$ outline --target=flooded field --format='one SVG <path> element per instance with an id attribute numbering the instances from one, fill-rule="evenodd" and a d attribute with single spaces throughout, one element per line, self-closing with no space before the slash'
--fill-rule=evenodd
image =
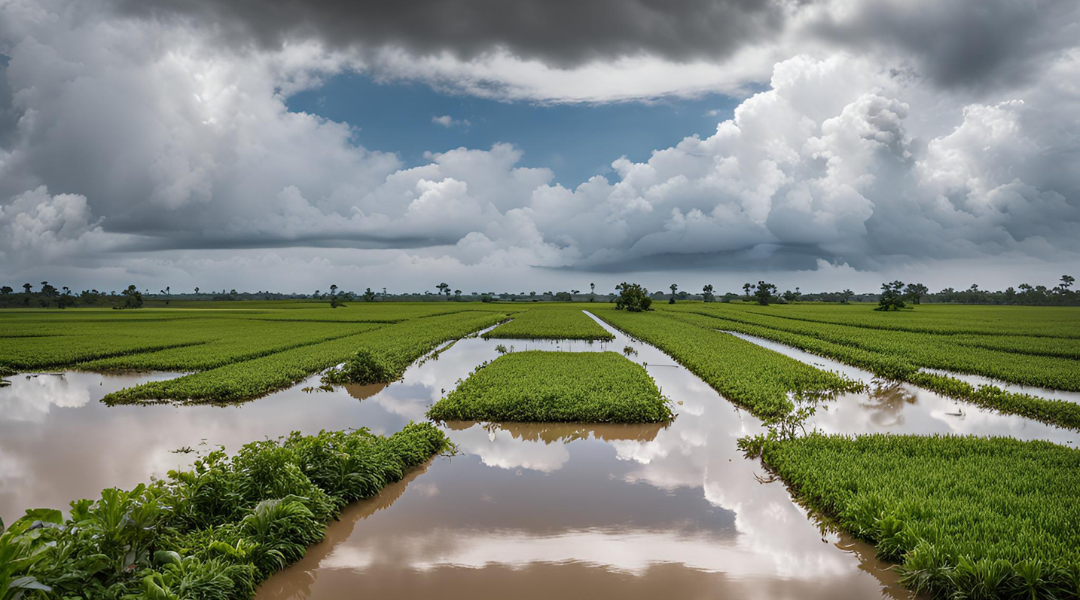
<path id="1" fill-rule="evenodd" d="M 1080 443 L 1080 433 L 1018 416 L 1005 414 L 950 398 L 908 383 L 883 381 L 867 371 L 775 342 L 740 333 L 725 332 L 818 368 L 839 373 L 846 377 L 866 383 L 870 389 L 868 393 L 843 394 L 834 399 L 820 403 L 817 411 L 806 423 L 808 429 L 815 428 L 826 433 L 852 434 L 886 432 L 892 433 L 1006 436 L 1026 440 L 1043 440 L 1075 446 Z M 980 378 L 949 374 L 966 380 L 975 381 Z M 1073 394 L 1058 391 L 1063 400 Z M 1025 393 L 1036 393 L 1031 388 L 1025 388 Z"/>
<path id="2" fill-rule="evenodd" d="M 108 392 L 137 383 L 175 376 L 167 373 L 111 376 L 75 372 L 16 376 L 0 395 L 6 409 L 0 417 L 0 518 L 12 519 L 30 506 L 64 507 L 70 499 L 93 496 L 104 486 L 126 487 L 190 463 L 197 454 L 222 444 L 231 451 L 248 441 L 300 431 L 367 427 L 378 433 L 392 433 L 411 421 L 423 421 L 426 410 L 478 364 L 499 357 L 498 344 L 509 350 L 593 351 L 635 349 L 629 358 L 645 365 L 679 415 L 668 425 L 495 424 L 452 422 L 444 426 L 459 452 L 436 458 L 373 498 L 350 506 L 306 556 L 260 586 L 259 599 L 338 598 L 345 594 L 408 597 L 432 594 L 453 598 L 540 597 L 583 593 L 648 598 L 664 592 L 681 597 L 847 598 L 910 597 L 870 546 L 826 530 L 793 501 L 783 483 L 768 476 L 758 461 L 745 459 L 735 446 L 738 438 L 763 431 L 761 423 L 656 349 L 605 327 L 616 336 L 612 342 L 463 339 L 436 357 L 410 367 L 402 380 L 389 385 L 341 386 L 331 391 L 303 391 L 318 386 L 317 376 L 288 390 L 236 406 L 106 406 L 97 401 Z M 874 386 L 871 393 L 847 394 L 823 403 L 807 426 L 831 433 L 903 432 L 992 434 L 1076 444 L 1079 434 L 1021 418 L 999 415 L 904 384 Z M 762 340 L 751 340 L 800 360 L 872 383 L 869 373 Z"/>

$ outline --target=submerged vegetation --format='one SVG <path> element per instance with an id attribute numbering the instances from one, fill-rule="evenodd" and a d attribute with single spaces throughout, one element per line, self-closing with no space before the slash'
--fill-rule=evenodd
<path id="1" fill-rule="evenodd" d="M 379 490 L 448 447 L 445 435 L 430 424 L 411 424 L 387 439 L 364 430 L 303 436 L 296 433 L 282 440 L 249 443 L 231 458 L 219 450 L 197 459 L 191 471 L 170 472 L 168 478 L 129 490 L 105 489 L 99 499 L 74 501 L 66 521 L 59 510 L 41 509 L 30 511 L 0 535 L 0 598 L 40 597 L 61 598 L 135 598 L 217 600 L 252 598 L 257 584 L 304 555 L 308 546 L 322 539 L 325 525 L 349 502 L 375 495 Z"/>
<path id="2" fill-rule="evenodd" d="M 881 557 L 900 563 L 901 581 L 911 589 L 945 598 L 1080 598 L 1080 504 L 1076 491 L 1080 488 L 1080 450 L 1040 441 L 1019 441 L 1007 438 L 895 436 L 885 434 L 854 437 L 814 435 L 794 439 L 758 441 L 756 449 L 767 465 L 783 478 L 802 501 L 832 518 L 840 528 L 875 545 Z"/>
<path id="3" fill-rule="evenodd" d="M 743 302 L 679 302 L 654 305 L 645 288 L 621 283 L 615 304 L 566 305 L 475 303 L 393 304 L 375 301 L 374 291 L 347 305 L 253 302 L 233 310 L 196 310 L 176 299 L 169 309 L 0 312 L 0 378 L 38 369 L 177 371 L 188 374 L 107 394 L 106 404 L 247 401 L 322 373 L 323 385 L 390 383 L 421 357 L 431 361 L 462 337 L 504 338 L 614 340 L 582 307 L 627 335 L 658 348 L 733 402 L 765 421 L 775 434 L 742 441 L 786 482 L 797 496 L 851 534 L 875 544 L 882 557 L 899 562 L 904 583 L 915 590 L 949 598 L 1080 598 L 1080 451 L 1062 446 L 1001 438 L 805 435 L 800 426 L 820 398 L 865 389 L 865 385 L 731 335 L 752 335 L 865 369 L 879 378 L 910 383 L 998 411 L 1080 430 L 1080 404 L 961 381 L 949 374 L 975 375 L 1010 384 L 1080 391 L 1080 321 L 1069 308 L 965 307 L 919 304 L 925 290 L 891 284 L 882 296 L 893 310 L 874 311 L 871 305 L 798 304 L 798 293 L 778 297 L 776 287 L 761 281 L 755 295 L 747 283 Z M 54 510 L 36 510 L 11 525 L 0 538 L 0 598 L 66 597 L 249 598 L 258 582 L 300 557 L 347 502 L 370 495 L 446 447 L 446 437 L 429 423 L 383 438 L 361 430 L 251 443 L 231 457 L 220 451 L 198 458 L 193 469 L 130 491 L 106 489 L 98 500 L 74 502 L 69 519 Z M 516 352 L 510 342 L 492 347 L 500 357 L 482 365 L 429 410 L 432 420 L 562 423 L 664 423 L 673 418 L 672 407 L 643 367 L 632 362 L 638 343 L 604 353 Z M 905 300 L 920 306 L 916 311 L 899 310 Z M 450 301 L 450 285 L 439 290 Z"/>
<path id="4" fill-rule="evenodd" d="M 808 365 L 728 334 L 712 331 L 659 314 L 632 314 L 610 309 L 596 310 L 596 315 L 613 326 L 629 335 L 658 347 L 733 402 L 745 407 L 760 418 L 773 419 L 787 415 L 794 407 L 789 394 L 811 397 L 864 389 L 863 384 Z"/>
<path id="5" fill-rule="evenodd" d="M 669 421 L 673 416 L 669 405 L 643 367 L 614 352 L 584 353 L 526 351 L 507 354 L 479 368 L 454 390 L 432 407 L 428 414 L 430 418 L 443 421 L 463 420 L 518 422 L 648 423 Z"/>
<path id="6" fill-rule="evenodd" d="M 1075 359 L 1065 358 L 1079 348 L 1077 339 L 977 334 L 938 334 L 882 328 L 887 322 L 874 322 L 872 327 L 805 320 L 798 315 L 766 314 L 731 308 L 699 308 L 665 314 L 708 330 L 726 330 L 764 338 L 865 369 L 878 377 L 909 382 L 946 395 L 1000 411 L 1067 427 L 1080 428 L 1080 404 L 1063 400 L 1048 399 L 1025 393 L 1010 392 L 993 385 L 974 386 L 954 378 L 925 372 L 930 369 L 973 374 L 1018 384 L 1074 391 L 1080 389 L 1080 370 Z M 904 323 L 908 327 L 920 327 L 914 323 Z"/>
<path id="7" fill-rule="evenodd" d="M 323 370 L 339 365 L 363 350 L 366 355 L 376 357 L 382 384 L 396 380 L 412 362 L 435 349 L 440 344 L 495 324 L 503 319 L 504 314 L 464 311 L 457 313 L 416 319 L 345 337 L 284 351 L 170 380 L 151 382 L 110 394 L 104 398 L 105 402 L 114 404 L 169 400 L 191 402 L 233 402 L 247 400 L 287 387 Z M 346 382 L 347 377 L 329 374 L 331 381 Z"/>

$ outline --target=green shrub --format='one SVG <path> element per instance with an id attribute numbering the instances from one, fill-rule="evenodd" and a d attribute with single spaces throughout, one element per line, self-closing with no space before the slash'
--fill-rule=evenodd
<path id="1" fill-rule="evenodd" d="M 20 597 L 83 598 L 245 599 L 253 597 L 256 584 L 303 556 L 308 546 L 322 539 L 325 525 L 350 501 L 371 496 L 448 446 L 445 436 L 430 423 L 412 424 L 388 438 L 373 435 L 366 430 L 300 435 L 248 444 L 231 458 L 219 449 L 199 458 L 190 471 L 170 472 L 168 478 L 127 491 L 106 488 L 99 499 L 72 502 L 71 515 L 65 522 L 59 510 L 33 509 L 0 535 L 0 600 L 12 600 Z"/>
<path id="2" fill-rule="evenodd" d="M 335 384 L 362 384 L 383 383 L 393 381 L 398 375 L 395 371 L 393 364 L 383 356 L 375 352 L 362 348 L 341 367 L 328 371 L 323 378 L 324 383 Z"/>

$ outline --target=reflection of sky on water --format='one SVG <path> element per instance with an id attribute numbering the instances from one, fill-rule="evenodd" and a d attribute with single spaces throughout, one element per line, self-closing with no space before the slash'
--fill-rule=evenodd
<path id="1" fill-rule="evenodd" d="M 639 350 L 633 361 L 645 364 L 665 394 L 676 401 L 677 420 L 667 426 L 627 427 L 568 424 L 517 424 L 447 423 L 446 430 L 462 454 L 436 460 L 426 473 L 388 509 L 369 519 L 341 522 L 340 527 L 348 530 L 263 586 L 260 598 L 437 593 L 452 598 L 469 597 L 477 591 L 460 580 L 463 572 L 479 570 L 496 578 L 509 571 L 515 574 L 514 596 L 522 586 L 537 586 L 555 594 L 558 579 L 572 572 L 586 588 L 620 573 L 646 579 L 667 572 L 663 565 L 677 565 L 681 573 L 715 574 L 700 584 L 711 596 L 732 589 L 732 578 L 755 582 L 787 582 L 774 597 L 814 597 L 827 588 L 832 596 L 881 597 L 882 580 L 862 570 L 879 568 L 872 556 L 864 561 L 838 546 L 838 536 L 823 536 L 779 481 L 762 485 L 755 476 L 764 473 L 757 462 L 745 460 L 736 449 L 736 438 L 761 431 L 759 421 L 720 398 L 714 390 L 681 368 L 664 367 L 673 361 L 655 349 L 619 336 L 608 344 L 560 343 L 558 350 L 620 350 L 627 344 Z M 435 360 L 407 375 L 405 380 L 364 401 L 415 419 L 476 364 L 493 358 L 493 345 L 507 340 L 464 340 Z M 555 349 L 555 343 L 513 341 L 514 349 Z M 649 585 L 628 589 L 628 595 L 643 597 Z M 385 583 L 410 581 L 409 593 Z M 415 385 L 419 379 L 436 392 L 425 394 Z"/>
<path id="2" fill-rule="evenodd" d="M 975 386 L 990 385 L 995 386 L 1009 392 L 1020 393 L 1051 399 L 1058 399 L 1080 404 L 1080 392 L 1059 390 L 1034 386 L 1027 386 L 1006 382 L 988 377 L 933 369 L 923 368 L 921 371 L 955 378 Z"/>
<path id="3" fill-rule="evenodd" d="M 727 402 L 707 385 L 655 349 L 621 336 L 609 343 L 464 339 L 436 358 L 409 369 L 402 381 L 386 386 L 346 386 L 331 392 L 303 392 L 317 377 L 283 392 L 235 407 L 192 406 L 106 407 L 97 401 L 107 392 L 167 374 L 113 377 L 82 373 L 27 379 L 19 375 L 0 394 L 0 514 L 7 521 L 29 506 L 65 506 L 70 499 L 93 495 L 106 486 L 127 487 L 191 462 L 193 455 L 170 453 L 179 447 L 222 444 L 231 450 L 246 442 L 301 431 L 363 427 L 388 435 L 411 421 L 424 421 L 427 409 L 482 362 L 497 357 L 496 344 L 520 350 L 619 351 L 628 344 L 638 349 L 631 360 L 645 364 L 679 415 L 669 426 L 448 423 L 445 430 L 460 450 L 373 499 L 350 508 L 302 562 L 275 577 L 260 590 L 262 598 L 438 594 L 444 597 L 495 597 L 489 588 L 475 583 L 505 581 L 515 596 L 542 597 L 590 587 L 632 597 L 653 597 L 661 584 L 696 596 L 819 597 L 881 597 L 883 582 L 896 582 L 864 545 L 820 531 L 779 482 L 762 483 L 760 464 L 741 458 L 735 440 L 762 431 L 758 420 Z M 831 400 L 818 411 L 812 425 L 829 432 L 973 432 L 1067 440 L 1076 437 L 1030 421 L 990 413 L 910 387 L 900 386 Z"/>
<path id="4" fill-rule="evenodd" d="M 871 388 L 868 393 L 847 394 L 820 404 L 816 414 L 807 422 L 807 429 L 815 428 L 827 433 L 851 434 L 881 432 L 912 434 L 939 434 L 1009 436 L 1025 440 L 1041 439 L 1068 445 L 1080 445 L 1080 432 L 1049 425 L 1018 416 L 1003 414 L 968 403 L 952 399 L 919 387 L 900 382 L 879 381 L 870 372 L 765 339 L 738 333 L 727 332 L 738 337 L 823 369 L 838 372 L 852 379 L 867 383 Z M 981 378 L 947 373 L 966 381 L 975 382 Z M 1066 396 L 1070 392 L 1056 392 Z"/>

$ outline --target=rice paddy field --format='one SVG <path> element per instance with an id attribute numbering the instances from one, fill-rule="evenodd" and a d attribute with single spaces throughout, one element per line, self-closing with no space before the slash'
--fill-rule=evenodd
<path id="1" fill-rule="evenodd" d="M 178 598 L 500 597 L 858 598 L 1080 598 L 1080 309 L 922 305 L 914 310 L 882 313 L 868 305 L 701 303 L 656 304 L 653 311 L 631 314 L 606 303 L 355 303 L 336 309 L 308 302 L 204 302 L 134 310 L 0 310 L 0 598 Z"/>

